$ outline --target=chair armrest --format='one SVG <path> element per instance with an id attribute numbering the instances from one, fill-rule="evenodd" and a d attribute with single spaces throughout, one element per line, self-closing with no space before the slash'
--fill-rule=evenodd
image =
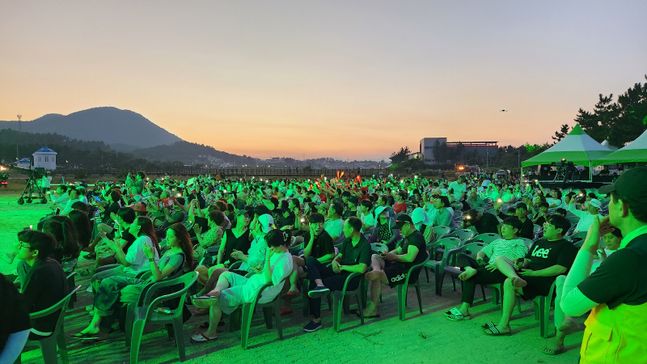
<path id="1" fill-rule="evenodd" d="M 58 302 L 51 306 L 42 310 L 30 313 L 30 319 L 34 319 L 48 316 L 65 307 L 73 294 L 77 292 L 81 289 L 81 285 L 78 285 L 75 289 L 70 292 Z"/>
<path id="2" fill-rule="evenodd" d="M 363 277 L 365 273 L 361 273 L 353 272 L 346 277 L 342 290 L 342 295 L 345 295 L 345 293 L 347 290 L 348 286 L 350 283 L 350 281 L 356 277 Z"/>

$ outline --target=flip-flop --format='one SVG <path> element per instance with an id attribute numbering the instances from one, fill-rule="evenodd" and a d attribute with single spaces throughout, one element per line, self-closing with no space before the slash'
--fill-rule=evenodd
<path id="1" fill-rule="evenodd" d="M 204 333 L 205 332 L 201 332 L 197 334 L 194 334 L 191 338 L 191 342 L 196 343 L 204 343 L 217 340 L 218 338 L 217 336 L 212 338 L 207 337 Z"/>
<path id="2" fill-rule="evenodd" d="M 464 315 L 457 307 L 453 307 L 448 311 L 445 312 L 445 317 L 451 321 L 459 321 L 471 319 L 471 315 Z"/>
<path id="3" fill-rule="evenodd" d="M 504 332 L 499 330 L 497 326 L 493 326 L 484 330 L 484 332 L 486 335 L 493 336 L 507 336 L 511 335 L 511 330 Z"/>
<path id="4" fill-rule="evenodd" d="M 554 356 L 554 355 L 558 355 L 563 353 L 567 350 L 566 349 L 564 346 L 560 346 L 556 348 L 545 347 L 542 351 L 544 354 Z"/>
<path id="5" fill-rule="evenodd" d="M 481 328 L 484 329 L 488 329 L 492 327 L 496 327 L 496 324 L 492 321 L 488 322 L 485 322 L 487 323 L 481 325 Z"/>

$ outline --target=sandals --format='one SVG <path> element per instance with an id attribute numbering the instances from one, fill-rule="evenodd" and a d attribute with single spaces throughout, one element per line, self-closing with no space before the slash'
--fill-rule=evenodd
<path id="1" fill-rule="evenodd" d="M 493 336 L 507 336 L 511 335 L 511 329 L 508 329 L 508 331 L 502 331 L 495 325 L 493 325 L 483 330 L 486 335 Z"/>
<path id="2" fill-rule="evenodd" d="M 458 307 L 454 307 L 447 311 L 445 313 L 446 318 L 450 320 L 451 321 L 459 321 L 471 319 L 471 315 L 464 315 L 460 310 Z"/>
<path id="3" fill-rule="evenodd" d="M 200 333 L 195 334 L 191 337 L 191 341 L 194 343 L 204 343 L 217 340 L 218 338 L 217 336 L 211 338 L 205 335 L 204 332 L 200 332 Z"/>

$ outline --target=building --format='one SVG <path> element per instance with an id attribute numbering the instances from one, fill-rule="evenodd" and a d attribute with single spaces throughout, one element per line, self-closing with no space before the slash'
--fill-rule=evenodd
<path id="1" fill-rule="evenodd" d="M 34 163 L 33 164 L 33 168 L 42 168 L 46 170 L 56 170 L 56 161 L 57 153 L 53 150 L 47 147 L 42 147 L 32 154 Z"/>
<path id="2" fill-rule="evenodd" d="M 421 139 L 419 152 L 423 160 L 428 164 L 445 164 L 464 163 L 488 165 L 490 157 L 494 157 L 498 150 L 498 141 L 463 141 L 449 142 L 446 137 L 430 137 Z"/>
<path id="3" fill-rule="evenodd" d="M 22 158 L 17 161 L 16 161 L 15 165 L 17 168 L 26 169 L 31 169 L 31 161 L 30 159 L 25 157 L 26 158 Z"/>

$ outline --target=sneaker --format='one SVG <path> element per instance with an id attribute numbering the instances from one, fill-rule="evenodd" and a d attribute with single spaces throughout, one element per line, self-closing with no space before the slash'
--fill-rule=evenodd
<path id="1" fill-rule="evenodd" d="M 323 325 L 319 322 L 311 321 L 305 326 L 304 325 L 303 331 L 308 333 L 313 332 L 319 330 L 322 326 Z"/>
<path id="2" fill-rule="evenodd" d="M 330 289 L 324 286 L 318 286 L 308 292 L 308 295 L 311 299 L 312 298 L 320 297 L 329 293 L 330 291 Z"/>

